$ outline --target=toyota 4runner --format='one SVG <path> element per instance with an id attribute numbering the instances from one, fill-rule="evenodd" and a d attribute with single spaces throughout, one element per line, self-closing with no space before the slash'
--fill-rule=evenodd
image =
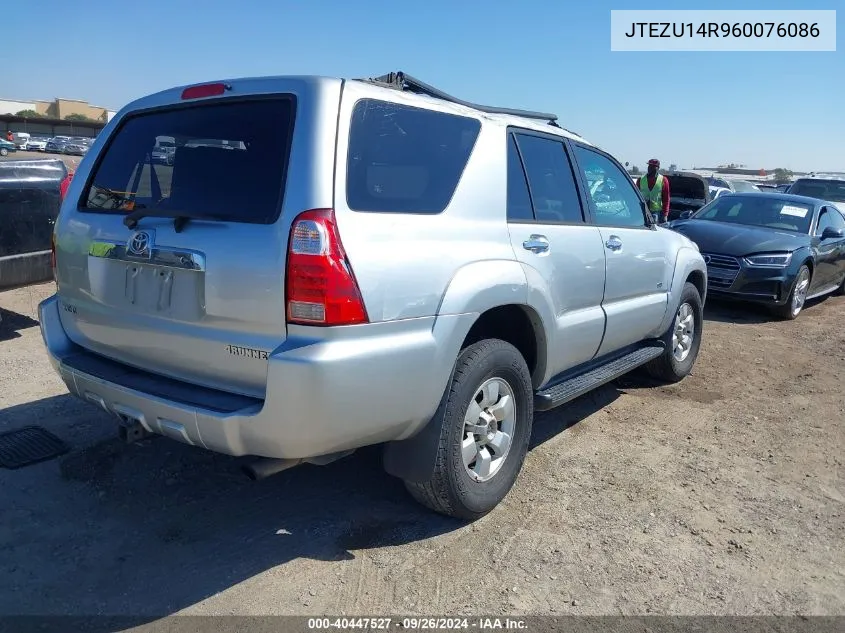
<path id="1" fill-rule="evenodd" d="M 56 294 L 39 305 L 42 334 L 52 362 L 71 392 L 113 414 L 129 439 L 155 433 L 213 451 L 250 458 L 247 470 L 255 479 L 303 462 L 325 464 L 365 445 L 383 444 L 386 471 L 403 479 L 414 498 L 438 512 L 472 520 L 492 510 L 511 489 L 526 456 L 535 411 L 555 408 L 642 365 L 665 381 L 679 381 L 691 371 L 701 344 L 707 269 L 695 245 L 677 232 L 654 226 L 632 181 L 614 157 L 558 126 L 555 115 L 482 106 L 461 101 L 400 72 L 373 79 L 350 80 L 300 76 L 242 79 L 166 90 L 131 103 L 114 117 L 83 159 L 67 192 L 53 236 Z M 171 162 L 156 161 L 152 154 L 164 139 L 175 144 Z"/>

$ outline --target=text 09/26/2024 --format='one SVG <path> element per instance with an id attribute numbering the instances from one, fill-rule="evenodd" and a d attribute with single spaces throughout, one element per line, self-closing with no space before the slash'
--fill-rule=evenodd
<path id="1" fill-rule="evenodd" d="M 670 11 L 648 10 L 644 11 L 614 10 L 611 14 L 611 51 L 836 51 L 836 10 L 788 10 L 780 11 L 746 10 L 693 11 L 685 10 Z"/>

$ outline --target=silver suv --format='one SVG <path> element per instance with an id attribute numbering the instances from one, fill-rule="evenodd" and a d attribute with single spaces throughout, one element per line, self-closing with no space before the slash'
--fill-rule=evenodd
<path id="1" fill-rule="evenodd" d="M 694 243 L 677 233 L 654 225 L 627 173 L 613 157 L 557 125 L 554 115 L 487 107 L 460 101 L 400 72 L 373 79 L 282 77 L 235 80 L 166 90 L 127 105 L 106 127 L 78 168 L 62 206 L 54 237 L 57 294 L 39 305 L 42 331 L 51 360 L 72 393 L 116 416 L 129 439 L 153 433 L 217 452 L 250 457 L 247 471 L 256 479 L 303 462 L 325 464 L 365 445 L 383 444 L 386 471 L 403 479 L 414 498 L 441 513 L 472 520 L 492 510 L 510 490 L 526 456 L 535 411 L 553 409 L 641 365 L 665 381 L 679 381 L 691 371 L 701 343 L 707 269 Z M 157 163 L 151 155 L 159 139 L 175 139 L 172 164 Z"/>

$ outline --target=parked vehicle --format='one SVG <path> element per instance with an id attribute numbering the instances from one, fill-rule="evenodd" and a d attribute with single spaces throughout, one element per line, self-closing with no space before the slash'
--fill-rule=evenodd
<path id="1" fill-rule="evenodd" d="M 774 184 L 768 183 L 756 183 L 755 185 L 759 191 L 766 193 L 774 193 L 779 191 L 778 186 Z"/>
<path id="2" fill-rule="evenodd" d="M 708 266 L 708 292 L 711 296 L 768 304 L 778 316 L 788 319 L 797 318 L 807 300 L 834 292 L 845 293 L 845 216 L 830 203 L 813 198 L 779 193 L 773 194 L 763 193 L 733 194 L 721 196 L 689 218 L 670 223 L 670 227 L 697 243 Z"/>
<path id="3" fill-rule="evenodd" d="M 52 277 L 51 258 L 51 238 L 60 203 L 59 185 L 68 173 L 63 161 L 55 159 L 0 161 L 0 289 L 4 289 L 48 280 Z"/>
<path id="4" fill-rule="evenodd" d="M 719 187 L 709 186 L 710 199 L 712 200 L 717 198 L 722 195 L 733 193 L 730 189 Z"/>
<path id="5" fill-rule="evenodd" d="M 16 145 L 19 150 L 25 150 L 28 142 L 32 136 L 26 132 L 13 132 L 12 136 L 13 136 L 12 142 Z"/>
<path id="6" fill-rule="evenodd" d="M 154 146 L 151 157 L 152 162 L 157 164 L 172 165 L 175 153 L 175 145 L 159 145 L 155 147 Z"/>
<path id="7" fill-rule="evenodd" d="M 739 193 L 759 192 L 761 190 L 754 184 L 747 181 L 736 179 L 729 179 L 712 176 L 707 178 L 708 186 L 728 189 L 732 192 Z"/>
<path id="8" fill-rule="evenodd" d="M 70 137 L 62 136 L 57 136 L 50 139 L 46 144 L 45 151 L 51 153 L 64 153 L 64 148 L 70 141 Z"/>
<path id="9" fill-rule="evenodd" d="M 245 79 L 168 90 L 129 104 L 108 123 L 94 160 L 83 161 L 71 182 L 56 229 L 57 294 L 39 305 L 41 327 L 50 357 L 71 392 L 117 416 L 130 438 L 155 433 L 222 453 L 254 456 L 246 471 L 256 479 L 303 462 L 325 464 L 365 445 L 384 444 L 384 468 L 404 480 L 415 499 L 439 512 L 472 520 L 493 509 L 512 487 L 528 450 L 534 411 L 554 408 L 641 365 L 664 381 L 680 381 L 691 371 L 701 343 L 707 267 L 691 240 L 653 224 L 636 189 L 617 159 L 557 125 L 553 115 L 486 107 L 460 101 L 401 73 L 371 80 L 288 77 Z M 179 138 L 172 170 L 165 179 L 148 161 L 158 136 Z"/>
<path id="10" fill-rule="evenodd" d="M 675 171 L 677 172 L 668 172 L 664 174 L 669 181 L 670 189 L 670 210 L 668 216 L 669 221 L 680 218 L 681 214 L 688 211 L 695 212 L 711 200 L 710 189 L 706 180 L 700 175 L 690 172 Z"/>
<path id="11" fill-rule="evenodd" d="M 4 157 L 13 152 L 17 152 L 18 148 L 16 144 L 10 141 L 4 139 L 0 139 L 0 156 Z"/>
<path id="12" fill-rule="evenodd" d="M 84 156 L 88 152 L 90 145 L 85 141 L 80 140 L 76 141 L 69 141 L 63 148 L 63 153 L 69 155 L 73 155 Z"/>
<path id="13" fill-rule="evenodd" d="M 44 152 L 46 149 L 47 139 L 39 138 L 30 138 L 26 146 L 27 151 L 39 151 Z"/>
<path id="14" fill-rule="evenodd" d="M 841 211 L 845 212 L 845 179 L 841 178 L 825 177 L 803 177 L 796 180 L 787 191 L 792 194 L 808 196 L 825 200 L 835 205 Z"/>

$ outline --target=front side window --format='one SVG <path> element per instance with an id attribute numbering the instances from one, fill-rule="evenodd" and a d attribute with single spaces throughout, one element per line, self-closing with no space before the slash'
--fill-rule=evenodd
<path id="1" fill-rule="evenodd" d="M 821 210 L 816 231 L 816 236 L 821 236 L 826 228 L 830 227 L 831 228 L 845 230 L 845 218 L 838 210 L 827 207 Z"/>
<path id="2" fill-rule="evenodd" d="M 441 213 L 450 202 L 465 168 L 480 130 L 480 122 L 472 118 L 372 99 L 362 99 L 355 104 L 351 119 L 347 166 L 347 203 L 350 209 L 358 211 L 427 214 Z"/>
<path id="3" fill-rule="evenodd" d="M 597 224 L 605 226 L 630 227 L 645 227 L 646 221 L 641 200 L 630 178 L 612 161 L 603 154 L 576 144 L 574 152 L 595 208 L 595 220 Z"/>
<path id="4" fill-rule="evenodd" d="M 508 221 L 514 222 L 534 220 L 534 215 L 525 174 L 519 154 L 515 137 L 509 133 L 508 138 L 507 163 L 507 215 Z"/>
<path id="5" fill-rule="evenodd" d="M 94 170 L 81 202 L 80 210 L 85 212 L 126 213 L 139 209 L 182 211 L 223 221 L 266 224 L 274 222 L 278 216 L 288 160 L 294 115 L 294 99 L 283 97 L 250 101 L 227 101 L 141 113 L 127 118 L 110 140 Z M 169 156 L 162 158 L 162 147 L 168 147 Z"/>

